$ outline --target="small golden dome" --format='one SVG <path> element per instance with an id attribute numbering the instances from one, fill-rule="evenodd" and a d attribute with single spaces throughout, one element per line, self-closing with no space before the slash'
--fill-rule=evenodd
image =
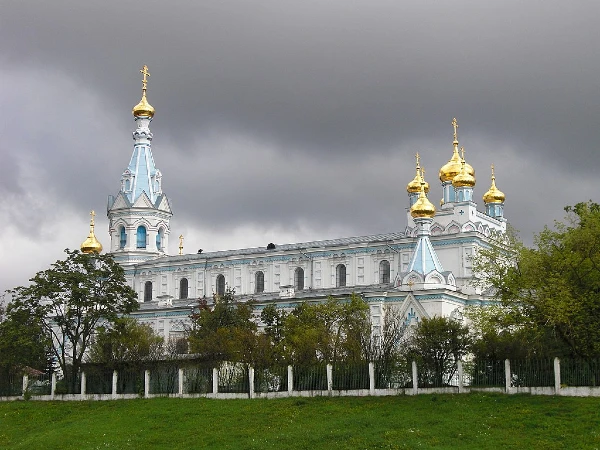
<path id="1" fill-rule="evenodd" d="M 443 182 L 451 182 L 460 173 L 462 165 L 458 149 L 459 145 L 457 134 L 458 124 L 455 117 L 452 122 L 453 128 L 454 126 L 453 154 L 451 158 L 439 171 L 439 179 Z M 472 176 L 475 176 L 475 172 L 472 166 L 466 163 L 465 166 L 467 173 Z"/>
<path id="2" fill-rule="evenodd" d="M 452 181 L 452 185 L 455 187 L 474 187 L 476 183 L 475 177 L 467 172 L 467 165 L 464 158 L 464 147 L 462 150 L 463 156 L 461 160 L 461 171 L 455 177 Z"/>
<path id="3" fill-rule="evenodd" d="M 420 166 L 419 154 L 417 152 L 416 157 L 417 162 L 416 169 L 416 174 L 413 180 L 409 182 L 406 189 L 409 194 L 414 193 L 419 193 L 421 188 L 421 184 L 423 181 L 425 184 L 424 189 L 427 194 L 429 191 L 429 184 L 426 182 L 424 182 L 423 175 L 422 170 Z"/>
<path id="4" fill-rule="evenodd" d="M 433 218 L 435 214 L 436 210 L 434 205 L 429 201 L 425 194 L 424 187 L 425 183 L 423 179 L 421 184 L 419 197 L 410 209 L 410 213 L 413 218 Z"/>
<path id="5" fill-rule="evenodd" d="M 101 244 L 95 236 L 94 229 L 94 220 L 95 212 L 91 211 L 90 229 L 89 234 L 86 240 L 81 244 L 80 248 L 82 253 L 90 254 L 93 253 L 101 253 L 103 248 Z"/>
<path id="6" fill-rule="evenodd" d="M 490 189 L 483 195 L 483 199 L 486 204 L 491 203 L 504 203 L 505 199 L 505 194 L 497 188 L 495 182 L 494 167 L 492 164 L 492 175 L 491 179 L 492 181 Z"/>
<path id="7" fill-rule="evenodd" d="M 132 113 L 135 117 L 139 117 L 143 116 L 152 118 L 154 116 L 155 110 L 148 102 L 146 98 L 147 84 L 147 79 L 150 75 L 148 68 L 145 64 L 140 71 L 143 75 L 142 84 L 142 97 L 140 101 L 137 105 L 132 108 Z"/>
<path id="8" fill-rule="evenodd" d="M 137 105 L 132 108 L 132 114 L 136 117 L 144 116 L 147 117 L 153 117 L 155 112 L 154 107 L 148 103 L 145 92 L 144 92 L 140 101 Z"/>

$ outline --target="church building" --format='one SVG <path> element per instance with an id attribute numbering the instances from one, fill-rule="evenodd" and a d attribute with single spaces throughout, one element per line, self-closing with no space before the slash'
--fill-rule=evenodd
<path id="1" fill-rule="evenodd" d="M 124 267 L 128 282 L 138 294 L 140 309 L 131 315 L 148 324 L 167 339 L 181 337 L 192 310 L 200 298 L 212 299 L 213 294 L 223 294 L 228 287 L 234 289 L 237 302 L 255 301 L 257 318 L 265 305 L 274 304 L 280 308 L 290 309 L 305 301 L 317 302 L 326 300 L 330 296 L 343 299 L 353 293 L 359 294 L 369 305 L 375 334 L 379 333 L 386 304 L 397 307 L 407 323 L 417 323 L 422 318 L 437 316 L 461 317 L 464 306 L 485 304 L 490 299 L 470 284 L 472 277 L 472 257 L 478 247 L 485 246 L 491 234 L 506 232 L 506 220 L 503 213 L 505 196 L 496 186 L 492 165 L 491 186 L 483 197 L 485 211 L 479 211 L 473 195 L 476 173 L 460 151 L 456 118 L 452 122 L 454 131 L 451 158 L 439 171 L 442 199 L 439 209 L 428 200 L 429 188 L 417 154 L 415 177 L 407 183 L 407 223 L 404 229 L 382 234 L 289 244 L 270 244 L 265 247 L 188 254 L 184 254 L 181 235 L 178 255 L 167 255 L 173 212 L 162 185 L 162 174 L 155 164 L 151 147 L 153 136 L 150 127 L 155 111 L 147 99 L 148 69 L 143 67 L 142 100 L 132 109 L 136 127 L 133 133 L 134 146 L 131 158 L 121 177 L 118 194 L 108 196 L 108 211 L 110 241 L 107 251 Z M 83 252 L 101 251 L 102 247 L 95 237 L 92 217 L 90 234 L 81 247 Z"/>

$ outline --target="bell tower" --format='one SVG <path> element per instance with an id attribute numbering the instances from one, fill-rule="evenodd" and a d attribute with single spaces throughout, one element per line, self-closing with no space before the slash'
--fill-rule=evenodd
<path id="1" fill-rule="evenodd" d="M 168 239 L 170 232 L 170 220 L 172 213 L 167 197 L 162 191 L 162 175 L 155 165 L 151 148 L 153 135 L 149 128 L 155 112 L 154 108 L 148 102 L 146 96 L 149 73 L 146 65 L 140 71 L 142 75 L 142 98 L 132 111 L 137 126 L 133 134 L 134 145 L 132 155 L 128 166 L 122 174 L 120 190 L 116 196 L 109 195 L 107 209 L 111 241 L 109 251 L 121 265 L 128 265 L 165 255 L 168 247 Z"/>

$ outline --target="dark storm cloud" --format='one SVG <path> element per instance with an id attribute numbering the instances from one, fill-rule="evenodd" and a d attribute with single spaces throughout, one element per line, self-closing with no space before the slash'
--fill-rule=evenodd
<path id="1" fill-rule="evenodd" d="M 532 231 L 562 215 L 562 206 L 598 196 L 596 183 L 600 87 L 599 2 L 517 1 L 284 1 L 110 1 L 6 1 L 2 3 L 0 18 L 0 92 L 6 120 L 2 125 L 0 190 L 24 210 L 34 204 L 28 197 L 33 185 L 57 198 L 55 207 L 76 210 L 103 209 L 107 195 L 118 191 L 120 174 L 129 161 L 133 123 L 130 110 L 140 97 L 140 65 L 150 66 L 149 100 L 156 108 L 154 154 L 176 213 L 173 226 L 215 228 L 228 232 L 244 224 L 271 225 L 290 230 L 304 222 L 315 230 L 338 225 L 356 234 L 404 229 L 405 185 L 414 175 L 414 152 L 421 151 L 435 204 L 440 197 L 436 171 L 451 157 L 452 117 L 459 118 L 459 137 L 478 176 L 476 199 L 489 187 L 489 164 L 496 163 L 499 187 L 507 193 L 506 215 L 530 241 Z M 8 211 L 8 221 L 36 234 L 27 214 Z M 31 163 L 36 167 L 34 180 L 23 181 Z"/>

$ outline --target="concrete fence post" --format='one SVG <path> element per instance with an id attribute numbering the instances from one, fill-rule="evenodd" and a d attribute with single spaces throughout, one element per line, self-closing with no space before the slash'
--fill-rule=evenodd
<path id="1" fill-rule="evenodd" d="M 506 393 L 511 393 L 511 373 L 510 360 L 506 358 L 505 363 L 505 389 Z"/>
<path id="2" fill-rule="evenodd" d="M 412 361 L 412 378 L 413 386 L 412 391 L 413 395 L 417 395 L 418 393 L 418 374 L 416 361 Z"/>
<path id="3" fill-rule="evenodd" d="M 214 367 L 216 368 L 213 368 L 213 394 L 218 394 L 218 377 L 219 373 L 218 372 L 218 368 Z"/>
<path id="4" fill-rule="evenodd" d="M 22 380 L 22 396 L 23 394 L 24 396 L 28 389 L 29 380 L 27 379 L 29 378 L 27 374 L 24 374 Z"/>
<path id="5" fill-rule="evenodd" d="M 458 392 L 463 394 L 464 390 L 464 383 L 463 379 L 464 375 L 462 359 L 457 361 L 458 381 Z"/>
<path id="6" fill-rule="evenodd" d="M 326 366 L 327 384 L 327 389 L 330 394 L 331 394 L 333 387 L 332 366 L 331 364 L 327 364 Z"/>
<path id="7" fill-rule="evenodd" d="M 55 372 L 53 372 L 51 376 L 51 399 L 54 399 L 55 397 L 56 387 L 57 381 L 57 377 Z"/>
<path id="8" fill-rule="evenodd" d="M 287 385 L 288 395 L 291 395 L 293 391 L 293 369 L 291 365 L 288 365 L 287 370 Z"/>
<path id="9" fill-rule="evenodd" d="M 83 370 L 81 373 L 81 381 L 80 379 L 81 385 L 81 394 L 82 400 L 86 394 L 87 386 L 86 387 L 87 382 L 86 378 L 86 374 Z"/>
<path id="10" fill-rule="evenodd" d="M 112 386 L 111 390 L 112 398 L 115 399 L 117 398 L 118 382 L 118 372 L 115 370 L 114 369 L 112 376 Z"/>
<path id="11" fill-rule="evenodd" d="M 375 392 L 375 375 L 374 364 L 373 362 L 369 362 L 368 368 L 369 374 L 369 394 L 374 396 Z"/>
<path id="12" fill-rule="evenodd" d="M 184 381 L 184 373 L 183 368 L 179 368 L 178 371 L 178 393 L 181 397 L 183 395 Z"/>
<path id="13" fill-rule="evenodd" d="M 253 367 L 249 367 L 248 373 L 249 383 L 249 398 L 252 399 L 254 398 L 254 375 L 255 377 L 254 369 Z"/>
<path id="14" fill-rule="evenodd" d="M 144 395 L 145 397 L 149 397 L 150 391 L 150 370 L 145 370 L 144 373 Z"/>
<path id="15" fill-rule="evenodd" d="M 555 390 L 555 395 L 560 395 L 561 383 L 560 363 L 560 359 L 556 356 L 554 359 L 554 376 L 555 384 L 554 382 Z"/>

